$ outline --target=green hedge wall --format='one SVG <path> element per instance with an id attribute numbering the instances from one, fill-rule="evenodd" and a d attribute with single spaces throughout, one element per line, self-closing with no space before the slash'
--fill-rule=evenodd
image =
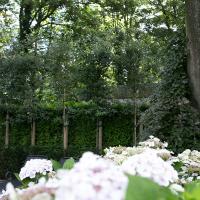
<path id="1" fill-rule="evenodd" d="M 30 146 L 31 142 L 31 129 L 30 118 L 27 117 L 27 110 L 16 110 L 9 115 L 11 115 L 10 126 L 10 138 L 9 136 L 10 143 L 8 148 L 5 148 L 4 144 L 5 130 L 5 117 L 6 113 L 0 111 L 0 163 L 1 161 L 0 170 L 0 178 L 4 178 L 7 171 L 16 172 L 22 167 L 27 156 L 32 154 L 39 155 L 46 155 L 49 159 L 51 158 L 59 160 L 60 158 L 64 156 L 63 147 L 63 138 L 62 115 L 62 108 L 40 108 L 34 114 L 36 121 L 36 146 L 32 147 Z M 101 119 L 103 123 L 103 149 L 110 146 L 123 145 L 128 146 L 133 144 L 133 105 L 124 104 L 99 106 L 84 103 L 80 104 L 77 103 L 72 105 L 68 105 L 69 121 L 69 145 L 67 153 L 67 156 L 76 158 L 80 157 L 83 152 L 88 151 L 92 151 L 98 153 L 96 148 L 97 119 Z"/>
<path id="2" fill-rule="evenodd" d="M 131 115 L 123 115 L 117 114 L 111 117 L 105 117 L 103 120 L 103 147 L 105 148 L 111 146 L 120 146 L 118 145 L 125 146 L 129 146 L 133 145 L 133 131 L 134 127 L 133 122 L 133 116 Z"/>
<path id="3" fill-rule="evenodd" d="M 82 115 L 80 116 L 75 117 L 77 118 L 72 118 L 69 123 L 69 147 L 71 150 L 76 149 L 77 149 L 77 152 L 81 151 L 94 150 L 96 146 L 96 121 L 92 118 L 88 116 L 84 116 Z"/>

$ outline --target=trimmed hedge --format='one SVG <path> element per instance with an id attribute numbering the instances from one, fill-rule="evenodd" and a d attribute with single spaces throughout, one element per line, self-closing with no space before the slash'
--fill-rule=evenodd
<path id="1" fill-rule="evenodd" d="M 10 144 L 8 148 L 4 148 L 5 126 L 5 112 L 0 113 L 0 158 L 1 162 L 0 169 L 0 178 L 4 178 L 6 171 L 17 172 L 22 167 L 27 156 L 32 154 L 39 155 L 46 155 L 49 159 L 52 158 L 58 160 L 64 156 L 63 147 L 62 109 L 56 108 L 41 108 L 34 114 L 36 117 L 36 146 L 30 148 L 31 138 L 31 126 L 25 110 L 16 111 L 11 113 L 10 134 Z M 80 157 L 83 152 L 88 151 L 92 151 L 97 153 L 96 146 L 97 119 L 101 119 L 103 123 L 103 148 L 119 145 L 128 146 L 133 145 L 133 105 L 129 104 L 109 104 L 102 106 L 98 106 L 94 104 L 84 103 L 73 103 L 67 103 L 69 118 L 69 145 L 67 153 L 67 156 L 76 158 Z"/>

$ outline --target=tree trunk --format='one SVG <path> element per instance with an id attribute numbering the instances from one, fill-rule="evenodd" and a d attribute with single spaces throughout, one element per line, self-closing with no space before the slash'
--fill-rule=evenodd
<path id="1" fill-rule="evenodd" d="M 5 139 L 5 146 L 8 147 L 9 143 L 9 112 L 7 112 L 6 115 L 6 126 Z"/>
<path id="2" fill-rule="evenodd" d="M 138 145 L 137 144 L 137 111 L 136 104 L 136 100 L 134 100 L 134 127 L 133 142 L 134 146 Z"/>
<path id="3" fill-rule="evenodd" d="M 31 31 L 31 23 L 32 17 L 31 15 L 33 7 L 33 1 L 30 1 L 22 0 L 20 4 L 19 21 L 19 39 L 20 43 L 23 47 L 24 52 L 28 53 L 28 47 L 29 45 L 27 44 L 28 40 L 28 36 L 30 35 Z"/>
<path id="4" fill-rule="evenodd" d="M 103 134 L 102 121 L 100 121 L 102 120 L 98 121 L 98 150 L 100 154 L 102 153 L 103 145 Z"/>
<path id="5" fill-rule="evenodd" d="M 96 128 L 96 150 L 100 149 L 99 148 L 99 122 L 97 119 Z"/>
<path id="6" fill-rule="evenodd" d="M 66 107 L 64 107 L 63 110 L 63 143 L 64 151 L 66 154 L 68 147 L 68 124 L 69 124 L 68 120 L 68 116 L 66 112 Z"/>
<path id="7" fill-rule="evenodd" d="M 200 1 L 198 0 L 187 0 L 186 3 L 187 15 L 186 20 L 186 24 L 188 43 L 188 73 L 190 80 L 191 87 L 193 95 L 193 98 L 197 107 L 200 109 Z"/>
<path id="8" fill-rule="evenodd" d="M 67 109 L 65 105 L 66 97 L 66 91 L 64 88 L 63 95 L 63 145 L 64 151 L 64 155 L 65 157 L 67 152 L 68 146 L 68 133 L 69 135 L 68 131 L 69 121 L 68 117 L 68 113 L 66 112 L 66 108 Z"/>
<path id="9" fill-rule="evenodd" d="M 103 149 L 103 132 L 102 121 L 101 120 L 97 120 L 97 127 L 96 142 L 96 147 L 99 153 L 101 154 Z"/>
<path id="10" fill-rule="evenodd" d="M 143 125 L 140 121 L 139 130 L 139 135 L 137 139 L 138 139 L 139 142 L 140 140 L 140 139 L 143 134 L 143 128 L 144 130 Z"/>
<path id="11" fill-rule="evenodd" d="M 36 130 L 36 124 L 34 119 L 32 120 L 31 129 L 31 146 L 35 146 Z"/>

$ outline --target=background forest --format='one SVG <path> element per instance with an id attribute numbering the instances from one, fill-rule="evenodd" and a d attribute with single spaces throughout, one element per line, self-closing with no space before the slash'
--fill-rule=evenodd
<path id="1" fill-rule="evenodd" d="M 103 147 L 115 145 L 132 145 L 142 139 L 146 138 L 150 135 L 154 135 L 169 142 L 176 153 L 187 148 L 200 150 L 200 115 L 193 106 L 187 72 L 185 21 L 185 2 L 178 0 L 93 0 L 0 0 L 0 115 L 1 157 L 18 154 L 22 157 L 28 153 L 39 153 L 57 157 L 63 148 L 62 138 L 64 133 L 64 140 L 69 140 L 69 144 L 64 142 L 64 148 L 69 155 L 79 155 L 82 147 L 86 149 L 96 149 L 96 127 L 99 127 L 99 121 L 103 122 Z"/>

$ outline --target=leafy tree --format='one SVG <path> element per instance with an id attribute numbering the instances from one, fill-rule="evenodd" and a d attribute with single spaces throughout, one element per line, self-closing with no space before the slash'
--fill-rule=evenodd
<path id="1" fill-rule="evenodd" d="M 166 51 L 167 56 L 166 65 L 162 73 L 162 78 L 161 83 L 152 101 L 152 105 L 148 111 L 144 113 L 143 118 L 146 129 L 147 134 L 152 134 L 156 135 L 161 138 L 166 139 L 174 146 L 170 146 L 174 151 L 179 152 L 186 148 L 197 149 L 199 148 L 198 140 L 200 131 L 199 122 L 199 114 L 192 106 L 189 97 L 191 96 L 189 88 L 187 72 L 187 63 L 185 47 L 185 36 L 181 32 L 178 36 L 171 39 L 171 42 L 168 47 L 173 46 L 173 48 L 167 48 Z"/>
<path id="2" fill-rule="evenodd" d="M 82 61 L 80 61 L 79 70 L 80 77 L 79 79 L 82 86 L 81 85 L 80 91 L 82 95 L 81 95 L 84 100 L 90 100 L 97 101 L 97 102 L 102 100 L 108 98 L 108 85 L 106 81 L 107 76 L 107 72 L 111 62 L 111 47 L 108 41 L 104 40 L 103 42 L 102 38 L 96 37 L 94 38 L 93 38 L 89 48 L 89 51 L 87 50 L 81 53 L 81 57 L 80 57 Z"/>

